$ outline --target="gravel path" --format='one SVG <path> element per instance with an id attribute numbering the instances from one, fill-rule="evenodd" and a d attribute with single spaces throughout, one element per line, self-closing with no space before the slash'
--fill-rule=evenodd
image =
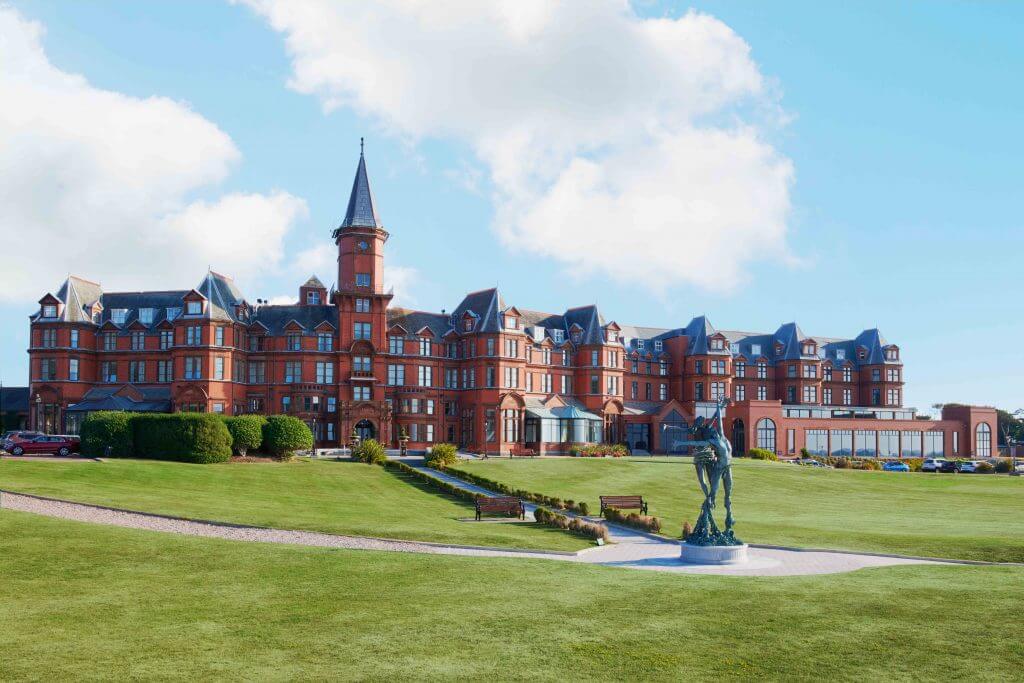
<path id="1" fill-rule="evenodd" d="M 941 561 L 863 554 L 778 548 L 749 548 L 750 563 L 736 566 L 701 566 L 683 565 L 678 562 L 679 547 L 676 542 L 634 532 L 623 527 L 611 527 L 612 544 L 575 553 L 492 548 L 338 535 L 315 532 L 276 529 L 191 520 L 108 508 L 3 491 L 0 495 L 0 507 L 57 518 L 147 530 L 241 541 L 352 549 L 484 557 L 526 558 L 554 560 L 668 572 L 741 576 L 785 576 L 838 573 L 869 567 L 911 564 L 947 564 Z M 445 479 L 481 492 L 485 490 L 444 474 Z"/>

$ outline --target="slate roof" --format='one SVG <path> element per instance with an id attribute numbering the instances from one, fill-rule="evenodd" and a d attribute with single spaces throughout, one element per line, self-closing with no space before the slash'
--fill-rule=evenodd
<path id="1" fill-rule="evenodd" d="M 22 414 L 29 412 L 29 387 L 0 387 L 0 412 L 6 413 L 10 412 Z"/>
<path id="2" fill-rule="evenodd" d="M 262 305 L 250 317 L 248 322 L 253 323 L 259 322 L 267 328 L 269 335 L 284 335 L 285 327 L 294 320 L 305 330 L 311 332 L 322 323 L 327 322 L 335 330 L 338 323 L 336 306 L 328 305 Z"/>
<path id="3" fill-rule="evenodd" d="M 378 215 L 375 202 L 369 182 L 364 155 L 361 149 L 360 156 L 346 212 L 344 217 L 338 229 L 354 227 L 379 228 L 383 227 Z"/>
<path id="4" fill-rule="evenodd" d="M 451 329 L 449 323 L 449 316 L 442 314 L 398 308 L 392 308 L 387 311 L 387 321 L 389 329 L 394 325 L 400 325 L 410 334 L 415 334 L 425 327 L 429 329 L 439 339 Z"/>
<path id="5" fill-rule="evenodd" d="M 578 324 L 583 331 L 578 342 L 582 345 L 596 345 L 605 343 L 603 329 L 605 322 L 596 305 L 589 305 L 566 310 L 563 317 L 568 328 Z"/>
<path id="6" fill-rule="evenodd" d="M 314 273 L 301 287 L 308 288 L 315 288 L 326 289 L 326 287 Z"/>
<path id="7" fill-rule="evenodd" d="M 500 313 L 506 308 L 503 300 L 496 287 L 467 294 L 452 313 L 450 318 L 451 326 L 463 332 L 461 321 L 466 312 L 472 312 L 478 319 L 473 331 L 494 333 L 502 331 Z"/>
<path id="8" fill-rule="evenodd" d="M 96 387 L 89 390 L 80 401 L 67 407 L 67 412 L 89 412 L 101 410 L 112 410 L 134 412 L 170 412 L 170 387 L 133 387 L 142 396 L 142 400 L 136 400 L 130 396 L 117 394 L 127 385 Z"/>

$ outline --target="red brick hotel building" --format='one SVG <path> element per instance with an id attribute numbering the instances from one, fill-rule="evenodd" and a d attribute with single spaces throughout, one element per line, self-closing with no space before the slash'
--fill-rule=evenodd
<path id="1" fill-rule="evenodd" d="M 732 397 L 725 425 L 738 453 L 756 445 L 788 456 L 805 447 L 813 453 L 887 457 L 906 456 L 988 457 L 996 454 L 996 414 L 993 408 L 948 407 L 940 420 L 916 419 L 913 409 L 903 408 L 903 366 L 899 349 L 873 328 L 848 339 L 807 335 L 793 322 L 768 333 L 717 330 L 704 316 L 672 329 L 632 326 L 607 320 L 593 304 L 550 314 L 507 304 L 495 288 L 469 293 L 449 314 L 394 308 L 381 280 L 388 232 L 381 225 L 361 154 L 345 217 L 333 234 L 338 250 L 337 285 L 329 290 L 315 275 L 301 285 L 294 305 L 250 303 L 229 278 L 211 271 L 191 290 L 105 293 L 98 283 L 70 276 L 55 293 L 46 293 L 31 320 L 30 372 L 33 425 L 48 432 L 76 432 L 84 415 L 93 410 L 168 411 L 193 410 L 227 413 L 292 413 L 308 422 L 322 447 L 346 444 L 353 432 L 394 445 L 404 432 L 415 450 L 445 440 L 479 452 L 502 453 L 528 448 L 544 453 L 565 453 L 572 443 L 625 442 L 635 451 L 680 452 L 685 427 L 699 415 L 709 415 L 717 398 Z"/>

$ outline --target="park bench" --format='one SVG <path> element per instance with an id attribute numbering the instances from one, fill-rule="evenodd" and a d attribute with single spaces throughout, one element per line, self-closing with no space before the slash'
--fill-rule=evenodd
<path id="1" fill-rule="evenodd" d="M 476 499 L 476 520 L 479 521 L 484 513 L 493 514 L 511 514 L 515 515 L 521 519 L 525 519 L 525 508 L 521 500 L 515 497 L 482 497 Z"/>
<path id="2" fill-rule="evenodd" d="M 537 452 L 533 449 L 520 444 L 513 444 L 510 448 L 510 455 L 514 456 L 535 457 Z"/>
<path id="3" fill-rule="evenodd" d="M 602 515 L 607 508 L 613 508 L 621 510 L 630 509 L 636 509 L 641 510 L 646 516 L 648 510 L 647 503 L 643 500 L 642 496 L 636 495 L 631 496 L 600 496 L 600 512 Z"/>

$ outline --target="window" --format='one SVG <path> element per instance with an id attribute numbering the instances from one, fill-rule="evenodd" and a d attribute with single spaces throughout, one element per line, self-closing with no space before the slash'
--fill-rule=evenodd
<path id="1" fill-rule="evenodd" d="M 432 366 L 422 366 L 422 365 L 418 367 L 418 384 L 422 387 L 432 387 Z"/>
<path id="2" fill-rule="evenodd" d="M 190 326 L 186 328 L 186 345 L 197 346 L 202 343 L 201 336 L 201 327 L 197 326 Z"/>
<path id="3" fill-rule="evenodd" d="M 795 364 L 787 365 L 787 378 L 796 378 L 798 375 L 797 367 Z"/>
<path id="4" fill-rule="evenodd" d="M 832 374 L 833 374 L 833 370 L 831 366 L 824 366 L 822 370 L 823 376 L 823 380 L 830 383 L 833 379 Z"/>
<path id="5" fill-rule="evenodd" d="M 387 385 L 400 386 L 405 384 L 404 371 L 404 365 L 398 365 L 392 364 L 388 366 L 388 370 Z"/>
<path id="6" fill-rule="evenodd" d="M 367 386 L 354 386 L 352 391 L 353 393 L 353 401 L 370 401 L 370 388 Z"/>
<path id="7" fill-rule="evenodd" d="M 712 382 L 710 386 L 711 386 L 711 400 L 717 401 L 725 397 L 725 382 Z"/>
<path id="8" fill-rule="evenodd" d="M 842 382 L 847 383 L 852 382 L 852 369 L 849 367 L 844 367 L 842 373 Z"/>
<path id="9" fill-rule="evenodd" d="M 485 438 L 487 442 L 492 442 L 496 441 L 495 410 L 491 409 L 485 410 L 485 422 L 484 426 L 485 434 Z"/>
<path id="10" fill-rule="evenodd" d="M 541 391 L 545 393 L 552 393 L 552 374 L 544 374 L 539 377 L 541 377 Z"/>
<path id="11" fill-rule="evenodd" d="M 214 375 L 213 379 L 218 380 L 224 380 L 225 378 L 224 357 L 220 356 L 214 357 Z"/>
<path id="12" fill-rule="evenodd" d="M 188 301 L 186 304 L 186 315 L 198 315 L 202 313 L 202 301 Z"/>
<path id="13" fill-rule="evenodd" d="M 767 400 L 767 387 L 764 385 L 758 385 L 757 390 L 757 400 L 762 401 Z"/>
<path id="14" fill-rule="evenodd" d="M 710 348 L 717 351 L 724 350 L 724 342 L 721 338 L 710 339 Z"/>
<path id="15" fill-rule="evenodd" d="M 469 388 L 476 388 L 476 372 L 475 368 L 464 368 L 462 371 L 462 386 L 464 389 Z"/>
<path id="16" fill-rule="evenodd" d="M 881 393 L 879 389 L 875 388 L 871 390 L 871 405 L 876 406 L 880 405 L 881 401 Z"/>
<path id="17" fill-rule="evenodd" d="M 317 334 L 317 350 L 322 352 L 333 351 L 333 335 L 330 333 L 324 333 L 322 332 Z"/>
<path id="18" fill-rule="evenodd" d="M 893 382 L 900 382 L 899 370 L 898 368 L 886 368 L 886 381 Z"/>
<path id="19" fill-rule="evenodd" d="M 885 458 L 894 458 L 899 457 L 900 450 L 899 447 L 899 432 L 896 430 L 882 430 L 878 432 L 878 457 Z"/>
<path id="20" fill-rule="evenodd" d="M 319 305 L 321 302 L 320 292 L 317 290 L 308 290 L 306 293 L 306 303 L 309 305 Z"/>
<path id="21" fill-rule="evenodd" d="M 842 389 L 842 399 L 843 405 L 848 406 L 852 405 L 852 389 Z"/>
<path id="22" fill-rule="evenodd" d="M 214 345 L 219 346 L 224 346 L 224 338 L 225 340 L 224 329 L 226 329 L 222 326 L 218 326 L 214 328 Z"/>
<path id="23" fill-rule="evenodd" d="M 806 379 L 817 379 L 817 365 L 808 364 L 803 366 L 803 377 Z"/>
<path id="24" fill-rule="evenodd" d="M 391 336 L 389 339 L 389 353 L 396 355 L 400 355 L 404 353 L 403 344 L 403 337 Z"/>
<path id="25" fill-rule="evenodd" d="M 473 321 L 472 317 L 468 316 L 464 319 L 464 331 L 472 331 L 473 327 Z"/>
<path id="26" fill-rule="evenodd" d="M 113 383 L 117 382 L 117 367 L 116 362 L 108 361 L 101 363 L 101 381 L 108 383 Z"/>
<path id="27" fill-rule="evenodd" d="M 56 361 L 53 359 L 41 359 L 39 367 L 40 368 L 39 375 L 39 380 L 52 381 L 56 379 Z"/>
<path id="28" fill-rule="evenodd" d="M 70 341 L 69 346 L 72 348 L 79 348 L 79 331 L 76 329 L 71 329 L 70 332 Z"/>
<path id="29" fill-rule="evenodd" d="M 234 369 L 232 375 L 232 380 L 236 382 L 244 382 L 246 377 L 245 362 L 242 358 L 234 358 Z"/>
<path id="30" fill-rule="evenodd" d="M 668 375 L 668 365 L 666 361 L 659 361 L 659 375 L 664 376 Z"/>
<path id="31" fill-rule="evenodd" d="M 858 457 L 875 457 L 876 451 L 877 433 L 873 430 L 854 430 L 854 454 Z"/>
<path id="32" fill-rule="evenodd" d="M 286 350 L 291 351 L 297 351 L 301 350 L 301 333 L 288 333 L 286 336 Z"/>
<path id="33" fill-rule="evenodd" d="M 179 307 L 166 307 L 166 318 L 168 321 L 172 321 L 176 319 L 180 316 L 182 309 Z"/>
<path id="34" fill-rule="evenodd" d="M 300 383 L 302 380 L 302 365 L 300 361 L 287 361 L 285 364 L 285 370 L 284 383 Z"/>
<path id="35" fill-rule="evenodd" d="M 786 430 L 787 436 L 787 453 L 795 453 L 795 436 L 796 430 L 791 428 Z"/>
<path id="36" fill-rule="evenodd" d="M 111 332 L 108 332 L 103 334 L 103 349 L 106 351 L 111 351 L 116 350 L 116 338 L 115 334 Z"/>
<path id="37" fill-rule="evenodd" d="M 371 282 L 371 278 L 369 273 L 356 273 L 356 287 L 370 287 Z"/>
<path id="38" fill-rule="evenodd" d="M 668 400 L 668 385 L 662 382 L 659 386 L 659 400 L 664 401 Z"/>
<path id="39" fill-rule="evenodd" d="M 704 373 L 704 364 L 703 360 L 694 360 L 694 374 L 700 375 Z"/>
<path id="40" fill-rule="evenodd" d="M 516 368 L 504 367 L 504 388 L 514 388 L 518 386 L 518 369 Z"/>
<path id="41" fill-rule="evenodd" d="M 502 410 L 503 423 L 504 441 L 514 443 L 519 441 L 519 428 L 520 424 L 519 415 L 519 411 L 512 409 Z"/>
<path id="42" fill-rule="evenodd" d="M 746 389 L 745 385 L 739 384 L 734 386 L 734 395 L 736 401 L 742 401 L 746 400 Z"/>
<path id="43" fill-rule="evenodd" d="M 895 361 L 899 359 L 898 349 L 890 347 L 886 349 L 885 354 L 887 360 Z"/>
<path id="44" fill-rule="evenodd" d="M 371 370 L 371 358 L 367 356 L 355 356 L 352 358 L 353 364 L 353 371 L 358 372 L 369 373 Z"/>
<path id="45" fill-rule="evenodd" d="M 173 379 L 173 361 L 167 360 L 157 361 L 157 381 L 161 383 L 170 383 Z"/>
<path id="46" fill-rule="evenodd" d="M 546 365 L 551 364 L 551 353 L 550 349 L 541 349 L 541 362 Z"/>
<path id="47" fill-rule="evenodd" d="M 928 431 L 924 433 L 924 452 L 923 456 L 927 458 L 936 458 L 944 456 L 944 433 L 941 431 Z"/>
<path id="48" fill-rule="evenodd" d="M 704 386 L 703 382 L 696 382 L 694 386 L 694 401 L 704 401 Z"/>
<path id="49" fill-rule="evenodd" d="M 316 383 L 323 384 L 332 384 L 334 381 L 334 362 L 323 362 L 321 361 L 316 363 Z"/>
<path id="50" fill-rule="evenodd" d="M 881 381 L 881 370 L 878 368 L 873 368 L 871 372 L 871 381 L 876 382 Z"/>
<path id="51" fill-rule="evenodd" d="M 762 352 L 761 348 L 762 348 L 760 344 L 751 344 L 750 348 L 752 356 L 759 356 Z"/>
<path id="52" fill-rule="evenodd" d="M 645 382 L 645 400 L 649 401 L 652 400 L 652 384 L 649 382 Z M 700 388 L 703 389 L 703 387 Z"/>
<path id="53" fill-rule="evenodd" d="M 567 395 L 571 393 L 571 378 L 567 375 L 561 375 L 561 392 L 563 395 Z"/>
<path id="54" fill-rule="evenodd" d="M 518 321 L 516 317 L 511 315 L 507 315 L 509 316 L 505 316 L 505 329 L 518 329 Z"/>
<path id="55" fill-rule="evenodd" d="M 721 375 L 726 374 L 726 360 L 712 360 L 710 365 L 712 374 Z"/>
<path id="56" fill-rule="evenodd" d="M 805 431 L 805 447 L 811 455 L 824 456 L 828 456 L 828 434 L 827 430 L 821 429 L 809 429 Z"/>
<path id="57" fill-rule="evenodd" d="M 619 378 L 615 376 L 609 376 L 606 383 L 607 391 L 606 393 L 610 395 L 616 395 L 620 392 L 618 386 Z"/>
<path id="58" fill-rule="evenodd" d="M 797 388 L 794 386 L 786 386 L 786 402 L 788 403 L 795 404 L 797 401 Z"/>
<path id="59" fill-rule="evenodd" d="M 329 396 L 326 400 L 326 412 L 331 413 L 336 412 L 337 406 L 337 400 L 335 396 Z"/>
<path id="60" fill-rule="evenodd" d="M 492 366 L 488 366 L 486 369 L 486 374 L 485 378 L 486 382 L 485 387 L 492 388 L 496 386 L 496 369 Z"/>
<path id="61" fill-rule="evenodd" d="M 642 351 L 645 347 L 645 341 L 642 339 L 637 339 L 637 349 Z"/>
<path id="62" fill-rule="evenodd" d="M 69 370 L 68 377 L 69 381 L 79 381 L 79 359 L 71 358 L 69 361 Z"/>
<path id="63" fill-rule="evenodd" d="M 371 323 L 363 322 L 353 322 L 354 339 L 359 340 L 370 340 L 372 336 L 372 328 Z"/>
<path id="64" fill-rule="evenodd" d="M 434 442 L 434 424 L 429 423 L 424 425 L 424 442 Z"/>
<path id="65" fill-rule="evenodd" d="M 804 386 L 802 394 L 803 396 L 803 403 L 817 403 L 817 386 Z"/>
<path id="66" fill-rule="evenodd" d="M 608 351 L 608 366 L 615 368 L 619 367 L 618 358 L 619 360 L 619 355 L 617 351 Z"/>
<path id="67" fill-rule="evenodd" d="M 161 330 L 159 333 L 159 348 L 162 350 L 168 350 L 173 344 L 173 330 Z"/>
<path id="68" fill-rule="evenodd" d="M 655 340 L 654 343 L 654 347 L 656 351 L 662 351 L 663 349 L 663 341 L 659 340 Z"/>
<path id="69" fill-rule="evenodd" d="M 886 393 L 886 401 L 887 405 L 892 406 L 899 406 L 900 400 L 900 389 L 888 389 Z"/>
<path id="70" fill-rule="evenodd" d="M 808 356 L 815 355 L 816 351 L 815 346 L 816 345 L 808 343 L 802 345 L 802 354 Z"/>
<path id="71" fill-rule="evenodd" d="M 57 317 L 57 306 L 52 304 L 48 304 L 42 306 L 42 318 L 53 318 Z"/>
<path id="72" fill-rule="evenodd" d="M 828 405 L 832 404 L 832 389 L 828 388 L 824 388 L 822 392 L 822 396 L 823 396 L 822 400 L 823 404 Z"/>
<path id="73" fill-rule="evenodd" d="M 600 390 L 599 375 L 593 374 L 590 377 L 590 394 L 599 394 Z"/>
<path id="74" fill-rule="evenodd" d="M 505 356 L 509 358 L 518 358 L 518 340 L 512 339 L 505 339 Z"/>
<path id="75" fill-rule="evenodd" d="M 571 365 L 571 356 L 568 349 L 564 349 L 562 353 L 562 366 L 567 367 Z"/>
<path id="76" fill-rule="evenodd" d="M 291 409 L 292 401 L 290 396 L 282 396 L 281 403 L 282 401 L 282 413 L 289 413 Z"/>
<path id="77" fill-rule="evenodd" d="M 742 361 L 738 361 L 734 363 L 734 375 L 738 378 L 742 378 L 746 376 L 746 363 Z"/>
<path id="78" fill-rule="evenodd" d="M 495 355 L 496 343 L 494 338 L 488 338 L 486 341 L 486 356 L 492 357 Z"/>
<path id="79" fill-rule="evenodd" d="M 129 382 L 134 383 L 141 383 L 145 382 L 145 363 L 141 361 L 131 361 L 129 364 Z"/>
<path id="80" fill-rule="evenodd" d="M 145 350 L 145 333 L 137 331 L 131 333 L 131 346 L 132 350 Z"/>
<path id="81" fill-rule="evenodd" d="M 901 451 L 902 457 L 922 457 L 922 431 L 903 431 L 901 434 Z"/>
<path id="82" fill-rule="evenodd" d="M 763 418 L 756 423 L 756 439 L 757 447 L 774 452 L 776 447 L 776 429 L 774 421 L 768 418 Z"/>
<path id="83" fill-rule="evenodd" d="M 959 432 L 955 430 L 952 434 L 952 447 L 954 456 L 959 454 Z"/>
<path id="84" fill-rule="evenodd" d="M 261 335 L 250 335 L 248 341 L 249 351 L 256 352 L 264 351 L 266 346 L 266 338 Z"/>
<path id="85" fill-rule="evenodd" d="M 989 425 L 983 422 L 977 425 L 976 430 L 975 456 L 981 458 L 986 458 L 991 457 L 991 430 Z"/>
<path id="86" fill-rule="evenodd" d="M 360 313 L 369 313 L 371 308 L 370 299 L 366 298 L 355 298 L 355 312 Z"/>
<path id="87" fill-rule="evenodd" d="M 119 325 L 123 325 L 127 317 L 128 309 L 119 308 L 111 309 L 111 314 L 110 318 L 112 322 Z"/>
<path id="88" fill-rule="evenodd" d="M 184 379 L 199 379 L 201 376 L 201 357 L 196 357 L 190 356 L 184 358 Z"/>
<path id="89" fill-rule="evenodd" d="M 852 430 L 847 429 L 831 430 L 830 455 L 838 457 L 850 457 L 853 453 L 853 437 Z"/>
<path id="90" fill-rule="evenodd" d="M 423 356 L 427 356 L 431 355 L 431 343 L 430 339 L 426 338 L 419 338 L 419 355 Z"/>
<path id="91" fill-rule="evenodd" d="M 767 379 L 767 364 L 764 362 L 758 362 L 756 365 L 756 378 L 761 379 Z"/>
<path id="92" fill-rule="evenodd" d="M 266 366 L 265 361 L 250 361 L 248 369 L 248 381 L 252 384 L 262 384 L 266 382 Z"/>

